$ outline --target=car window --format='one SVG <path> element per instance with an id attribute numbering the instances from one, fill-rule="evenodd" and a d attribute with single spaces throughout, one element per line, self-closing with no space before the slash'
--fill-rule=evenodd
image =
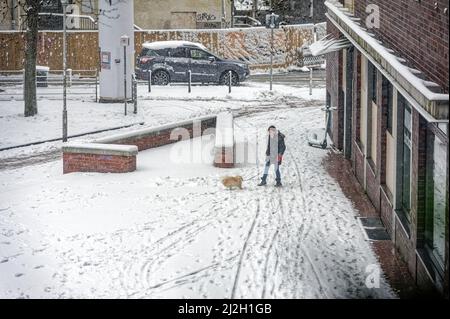
<path id="1" fill-rule="evenodd" d="M 145 47 L 142 51 L 141 56 L 157 56 L 159 55 L 156 51 L 146 48 Z"/>
<path id="2" fill-rule="evenodd" d="M 159 49 L 154 51 L 160 56 L 164 56 L 165 57 L 169 56 L 168 53 L 168 49 Z"/>
<path id="3" fill-rule="evenodd" d="M 211 55 L 203 50 L 191 49 L 190 51 L 190 55 L 192 59 L 199 60 L 208 60 L 208 59 Z"/>
<path id="4" fill-rule="evenodd" d="M 171 57 L 182 58 L 186 58 L 187 56 L 186 48 L 185 48 L 179 47 L 181 48 L 172 48 L 170 51 L 170 55 Z"/>

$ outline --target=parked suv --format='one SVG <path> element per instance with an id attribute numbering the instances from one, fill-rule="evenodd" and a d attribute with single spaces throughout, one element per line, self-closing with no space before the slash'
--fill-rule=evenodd
<path id="1" fill-rule="evenodd" d="M 222 59 L 211 53 L 202 45 L 198 43 L 183 41 L 164 41 L 156 42 L 144 43 L 143 48 L 137 59 L 136 66 L 136 75 L 138 79 L 149 80 L 149 69 L 152 73 L 152 83 L 156 85 L 166 85 L 172 82 L 188 82 L 189 70 L 191 71 L 191 81 L 203 83 L 218 83 L 224 85 L 228 85 L 231 70 L 231 79 L 232 85 L 237 86 L 249 76 L 250 72 L 247 64 L 240 61 L 234 61 Z"/>

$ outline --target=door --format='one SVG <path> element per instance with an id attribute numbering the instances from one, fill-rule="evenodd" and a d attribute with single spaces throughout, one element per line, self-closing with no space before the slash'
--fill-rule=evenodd
<path id="1" fill-rule="evenodd" d="M 215 57 L 209 53 L 200 49 L 194 49 L 190 48 L 190 67 L 192 74 L 192 81 L 195 82 L 204 82 L 202 83 L 213 82 L 215 79 L 217 74 L 218 68 L 217 62 Z"/>
<path id="2" fill-rule="evenodd" d="M 190 61 L 188 57 L 188 49 L 183 47 L 179 47 L 177 48 L 171 48 L 168 53 L 168 55 L 165 61 L 169 68 L 171 80 L 174 82 L 187 82 L 187 73 L 189 66 Z"/>

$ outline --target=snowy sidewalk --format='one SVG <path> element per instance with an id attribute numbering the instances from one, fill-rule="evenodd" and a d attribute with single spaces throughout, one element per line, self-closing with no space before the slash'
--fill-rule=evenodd
<path id="1" fill-rule="evenodd" d="M 284 187 L 278 190 L 270 185 L 264 188 L 256 187 L 259 170 L 254 164 L 246 164 L 230 170 L 217 169 L 208 163 L 171 163 L 168 159 L 189 149 L 198 139 L 139 153 L 137 171 L 127 175 L 75 174 L 63 175 L 60 161 L 0 173 L 0 297 L 34 297 L 67 298 L 71 297 L 126 298 L 388 298 L 396 297 L 382 277 L 380 288 L 366 288 L 366 267 L 379 265 L 370 243 L 364 240 L 364 235 L 355 218 L 356 212 L 337 184 L 326 172 L 321 163 L 327 151 L 308 147 L 306 141 L 307 129 L 323 126 L 323 113 L 319 108 L 309 108 L 267 112 L 237 119 L 235 128 L 249 131 L 275 124 L 286 136 L 287 151 L 282 168 Z M 242 191 L 226 191 L 220 183 L 220 176 L 240 174 L 247 180 Z M 207 136 L 201 143 L 207 149 L 203 154 L 205 161 L 213 160 L 209 150 L 213 145 Z"/>

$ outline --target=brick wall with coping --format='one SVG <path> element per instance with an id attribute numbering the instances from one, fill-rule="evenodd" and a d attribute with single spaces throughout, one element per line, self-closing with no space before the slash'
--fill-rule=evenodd
<path id="1" fill-rule="evenodd" d="M 110 145 L 91 143 L 65 143 L 62 148 L 63 154 L 63 173 L 66 174 L 74 172 L 89 172 L 112 173 L 122 173 L 131 172 L 136 170 L 136 157 L 138 150 L 136 146 L 114 145 Z"/>
<path id="2" fill-rule="evenodd" d="M 182 139 L 197 137 L 205 134 L 212 133 L 216 125 L 216 115 L 199 118 L 177 123 L 173 123 L 154 128 L 136 130 L 107 137 L 98 139 L 90 143 L 69 143 L 63 146 L 63 173 L 82 172 L 117 173 L 128 173 L 136 170 L 137 165 L 137 161 L 136 157 L 139 151 L 174 143 Z"/>

